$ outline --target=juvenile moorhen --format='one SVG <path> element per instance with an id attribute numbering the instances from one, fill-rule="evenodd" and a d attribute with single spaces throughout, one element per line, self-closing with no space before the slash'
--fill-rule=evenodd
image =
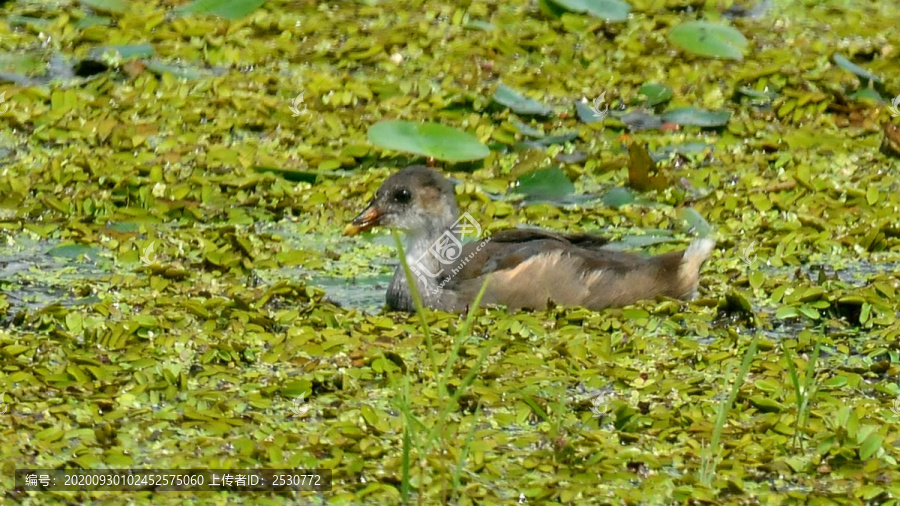
<path id="1" fill-rule="evenodd" d="M 570 234 L 531 229 L 505 230 L 467 244 L 461 244 L 459 236 L 474 231 L 480 233 L 480 226 L 466 213 L 459 217 L 452 183 L 436 171 L 424 166 L 411 166 L 392 175 L 381 185 L 368 207 L 345 228 L 344 235 L 353 235 L 379 225 L 405 231 L 407 235 L 406 255 L 424 306 L 447 311 L 465 311 L 477 294 L 486 276 L 492 275 L 482 303 L 505 305 L 512 309 L 522 308 L 543 309 L 550 303 L 598 309 L 622 306 L 661 295 L 682 299 L 690 299 L 696 293 L 701 265 L 710 257 L 714 242 L 710 239 L 697 239 L 685 250 L 649 257 L 603 248 L 608 240 L 588 234 Z M 386 296 L 389 309 L 415 311 L 405 273 L 401 264 L 396 269 Z"/>

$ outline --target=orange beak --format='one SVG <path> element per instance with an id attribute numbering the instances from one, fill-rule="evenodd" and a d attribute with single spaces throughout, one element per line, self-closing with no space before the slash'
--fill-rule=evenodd
<path id="1" fill-rule="evenodd" d="M 364 231 L 368 230 L 379 224 L 380 219 L 382 215 L 381 211 L 372 203 L 365 210 L 351 221 L 344 229 L 342 235 L 347 236 L 352 236 Z"/>

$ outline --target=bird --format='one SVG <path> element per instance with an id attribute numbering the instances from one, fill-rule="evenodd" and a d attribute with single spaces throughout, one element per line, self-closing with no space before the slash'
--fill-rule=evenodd
<path id="1" fill-rule="evenodd" d="M 430 167 L 414 165 L 394 173 L 383 182 L 366 208 L 344 227 L 343 236 L 353 236 L 377 226 L 398 230 L 406 233 L 405 255 L 424 307 L 451 312 L 468 311 L 486 279 L 490 277 L 481 304 L 504 305 L 510 310 L 540 310 L 555 306 L 578 306 L 593 310 L 624 306 L 659 296 L 688 300 L 696 296 L 702 264 L 710 257 L 715 243 L 711 238 L 696 239 L 686 249 L 650 257 L 608 248 L 609 240 L 599 236 L 585 233 L 566 233 L 534 228 L 524 228 L 496 231 L 480 240 L 463 243 L 463 234 L 482 230 L 468 212 L 460 218 L 452 181 Z M 415 306 L 405 271 L 401 263 L 395 270 L 386 294 L 388 310 L 415 312 Z"/>

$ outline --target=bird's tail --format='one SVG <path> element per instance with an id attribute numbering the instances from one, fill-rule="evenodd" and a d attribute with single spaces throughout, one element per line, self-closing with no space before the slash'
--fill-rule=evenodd
<path id="1" fill-rule="evenodd" d="M 709 238 L 703 238 L 693 241 L 683 253 L 678 272 L 678 277 L 681 282 L 680 285 L 685 288 L 685 294 L 687 298 L 692 298 L 696 293 L 699 281 L 699 277 L 700 269 L 705 261 L 708 260 L 715 245 L 715 241 Z"/>

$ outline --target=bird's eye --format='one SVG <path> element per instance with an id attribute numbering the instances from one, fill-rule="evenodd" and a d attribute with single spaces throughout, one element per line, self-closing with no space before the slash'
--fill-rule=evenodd
<path id="1" fill-rule="evenodd" d="M 400 189 L 393 194 L 393 200 L 398 203 L 403 204 L 409 203 L 411 199 L 411 192 L 407 189 Z"/>

